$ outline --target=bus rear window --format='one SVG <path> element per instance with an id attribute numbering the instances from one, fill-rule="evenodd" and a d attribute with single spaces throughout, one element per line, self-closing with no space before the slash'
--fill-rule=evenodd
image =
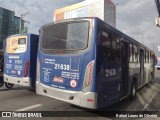
<path id="1" fill-rule="evenodd" d="M 18 38 L 18 43 L 19 45 L 26 44 L 26 39 L 24 38 L 20 38 L 19 40 Z"/>
<path id="2" fill-rule="evenodd" d="M 78 22 L 76 23 L 62 23 L 49 25 L 45 27 L 44 27 L 42 31 L 43 31 L 41 37 L 42 35 L 42 45 L 41 45 L 43 49 L 48 50 L 78 50 L 87 48 L 88 42 L 89 23 L 90 22 Z"/>
<path id="3" fill-rule="evenodd" d="M 15 37 L 9 37 L 6 41 L 6 52 L 9 53 L 22 53 L 26 52 L 27 46 L 27 36 L 17 36 Z"/>

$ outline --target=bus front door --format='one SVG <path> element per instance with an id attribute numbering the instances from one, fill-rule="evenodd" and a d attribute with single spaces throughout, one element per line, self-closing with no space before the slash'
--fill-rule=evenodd
<path id="1" fill-rule="evenodd" d="M 128 60 L 128 43 L 124 42 L 121 42 L 121 99 L 122 99 L 127 96 L 128 83 L 127 79 L 128 81 L 128 65 L 129 67 Z"/>

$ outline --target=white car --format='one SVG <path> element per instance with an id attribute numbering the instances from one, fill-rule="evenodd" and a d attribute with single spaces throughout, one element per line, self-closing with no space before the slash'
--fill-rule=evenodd
<path id="1" fill-rule="evenodd" d="M 160 70 L 160 62 L 159 60 L 155 66 L 156 69 Z"/>

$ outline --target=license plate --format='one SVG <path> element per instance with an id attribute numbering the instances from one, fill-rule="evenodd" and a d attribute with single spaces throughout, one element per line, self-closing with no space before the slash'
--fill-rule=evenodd
<path id="1" fill-rule="evenodd" d="M 64 78 L 55 76 L 53 79 L 54 82 L 60 83 L 64 83 Z"/>

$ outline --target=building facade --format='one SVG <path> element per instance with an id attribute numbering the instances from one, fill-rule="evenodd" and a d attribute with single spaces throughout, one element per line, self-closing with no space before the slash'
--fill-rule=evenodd
<path id="1" fill-rule="evenodd" d="M 14 23 L 14 19 L 15 13 L 12 11 L 2 8 L 0 8 L 0 41 L 3 41 L 8 35 L 12 35 L 13 33 Z"/>
<path id="2" fill-rule="evenodd" d="M 18 34 L 19 33 L 20 25 L 20 18 L 15 16 L 14 19 L 14 25 L 13 34 Z"/>
<path id="3" fill-rule="evenodd" d="M 110 25 L 114 27 L 116 27 L 116 5 L 110 0 L 86 0 L 72 5 L 60 8 L 55 10 L 54 13 L 54 21 L 61 21 L 61 20 L 74 18 L 81 17 L 97 17 L 101 19 Z"/>
<path id="4" fill-rule="evenodd" d="M 20 17 L 15 16 L 15 12 L 10 10 L 8 10 L 4 8 L 1 8 L 0 6 L 0 41 L 2 41 L 8 36 L 16 34 L 19 34 L 20 24 Z M 26 30 L 23 30 L 23 33 L 27 33 L 28 32 L 25 28 L 24 25 L 24 21 L 22 21 L 22 28 L 23 28 Z"/>

